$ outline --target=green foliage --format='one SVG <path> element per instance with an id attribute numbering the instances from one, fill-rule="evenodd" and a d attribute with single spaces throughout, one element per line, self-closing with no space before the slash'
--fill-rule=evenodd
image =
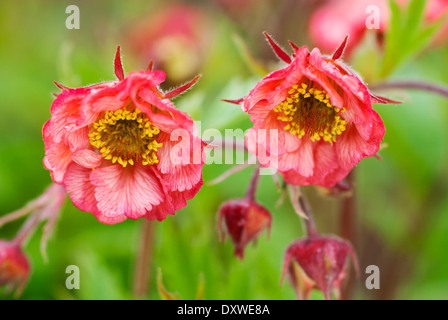
<path id="1" fill-rule="evenodd" d="M 434 22 L 430 24 L 424 21 L 425 6 L 429 3 L 424 0 L 410 0 L 407 9 L 400 9 L 399 4 L 393 0 L 389 0 L 390 8 L 391 12 L 390 25 L 386 33 L 385 40 L 385 51 L 383 61 L 381 76 L 386 77 L 392 73 L 395 69 L 419 53 L 427 46 L 435 33 L 440 28 L 441 22 Z"/>

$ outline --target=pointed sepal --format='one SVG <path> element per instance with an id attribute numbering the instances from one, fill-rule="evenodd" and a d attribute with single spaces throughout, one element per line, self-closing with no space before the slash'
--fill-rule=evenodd
<path id="1" fill-rule="evenodd" d="M 170 99 L 176 97 L 189 89 L 198 81 L 201 76 L 202 75 L 199 75 L 194 78 L 194 79 L 187 83 L 169 92 L 165 93 L 165 98 Z"/>
<path id="2" fill-rule="evenodd" d="M 349 40 L 349 35 L 347 35 L 336 51 L 334 53 L 332 57 L 333 60 L 336 60 L 340 58 L 343 54 L 347 44 L 348 38 Z"/>
<path id="3" fill-rule="evenodd" d="M 114 61 L 115 74 L 120 81 L 124 79 L 124 73 L 121 59 L 120 50 L 120 46 L 118 46 L 117 49 Z"/>
<path id="4" fill-rule="evenodd" d="M 267 32 L 263 32 L 268 41 L 275 53 L 280 59 L 289 64 L 290 62 L 291 64 L 291 59 L 289 55 L 277 44 Z"/>

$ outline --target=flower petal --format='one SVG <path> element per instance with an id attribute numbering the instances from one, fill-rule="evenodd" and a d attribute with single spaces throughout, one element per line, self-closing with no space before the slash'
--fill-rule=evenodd
<path id="1" fill-rule="evenodd" d="M 124 168 L 121 165 L 118 164 L 96 169 L 92 171 L 90 178 L 95 188 L 95 196 L 98 202 L 97 205 L 99 211 L 107 217 L 114 217 L 124 215 L 129 218 L 136 219 L 143 216 L 155 206 L 159 205 L 164 200 L 164 193 L 160 182 L 154 173 L 151 166 L 145 166 L 138 164 Z"/>
<path id="2" fill-rule="evenodd" d="M 303 138 L 300 147 L 296 151 L 283 155 L 279 157 L 279 171 L 286 171 L 290 169 L 294 169 L 301 175 L 305 177 L 309 177 L 313 175 L 314 169 L 315 163 L 314 165 L 313 145 L 312 141 L 307 138 Z"/>
<path id="3" fill-rule="evenodd" d="M 44 166 L 46 169 L 50 170 L 53 181 L 60 184 L 63 181 L 66 171 L 72 160 L 70 156 L 70 148 L 66 144 L 62 143 L 55 143 L 51 137 L 44 137 L 45 145 L 45 156 L 43 160 Z"/>
<path id="4" fill-rule="evenodd" d="M 102 160 L 102 156 L 88 149 L 82 149 L 84 150 L 79 150 L 71 154 L 71 157 L 73 161 L 85 168 L 95 168 L 99 166 L 101 164 Z"/>
<path id="5" fill-rule="evenodd" d="M 92 169 L 86 168 L 76 163 L 72 163 L 69 167 L 66 174 L 64 178 L 64 185 L 67 193 L 69 193 L 70 198 L 75 206 L 80 210 L 88 212 L 92 212 L 97 209 L 96 203 L 95 192 L 95 188 L 92 184 L 90 180 L 90 176 L 92 172 Z"/>
<path id="6" fill-rule="evenodd" d="M 349 126 L 344 134 L 338 137 L 338 140 L 336 144 L 337 152 L 340 164 L 343 169 L 351 169 L 363 158 L 375 155 L 379 150 L 380 144 L 384 136 L 385 130 L 381 120 L 375 112 L 374 117 L 373 130 L 374 134 L 367 140 L 363 139 L 355 126 Z"/>

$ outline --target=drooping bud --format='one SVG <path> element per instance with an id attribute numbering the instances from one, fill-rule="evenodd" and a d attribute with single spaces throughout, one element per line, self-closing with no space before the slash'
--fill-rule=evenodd
<path id="1" fill-rule="evenodd" d="M 229 200 L 222 205 L 219 211 L 218 231 L 222 240 L 225 238 L 224 234 L 227 233 L 231 238 L 235 246 L 234 254 L 242 260 L 244 257 L 244 248 L 249 242 L 255 240 L 264 229 L 267 228 L 269 233 L 271 222 L 271 215 L 268 210 L 259 204 L 252 200 L 246 198 L 244 199 Z"/>
<path id="2" fill-rule="evenodd" d="M 16 297 L 20 296 L 26 284 L 30 270 L 30 266 L 27 258 L 19 245 L 15 242 L 0 240 L 0 287 L 7 286 L 7 290 L 10 292 L 16 289 L 15 294 Z"/>
<path id="3" fill-rule="evenodd" d="M 337 299 L 340 299 L 340 287 L 346 275 L 347 261 L 350 254 L 356 270 L 359 274 L 357 258 L 351 245 L 347 242 L 335 236 L 323 236 L 319 235 L 300 239 L 292 243 L 288 248 L 286 252 L 282 276 L 282 281 L 287 273 L 296 291 L 298 299 L 308 299 L 311 289 L 315 288 L 322 291 L 326 300 L 332 299 L 333 290 Z"/>

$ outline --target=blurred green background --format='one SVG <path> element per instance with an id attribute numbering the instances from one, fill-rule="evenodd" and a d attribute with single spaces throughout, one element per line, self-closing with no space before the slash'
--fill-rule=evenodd
<path id="1" fill-rule="evenodd" d="M 40 194 L 51 182 L 49 172 L 43 167 L 44 147 L 41 131 L 43 125 L 49 118 L 53 92 L 58 92 L 53 80 L 72 87 L 114 79 L 113 60 L 117 44 L 121 46 L 125 71 L 145 69 L 150 58 L 156 60 L 156 69 L 163 68 L 168 72 L 165 89 L 193 78 L 195 73 L 202 73 L 202 80 L 190 91 L 173 102 L 178 108 L 190 113 L 194 120 L 202 120 L 202 129 L 250 128 L 249 117 L 237 107 L 219 100 L 243 97 L 261 77 L 254 62 L 249 63 L 242 48 L 244 43 L 257 60 L 271 70 L 280 66 L 264 39 L 261 31 L 267 30 L 285 47 L 289 38 L 300 45 L 310 45 L 305 22 L 307 16 L 321 1 L 268 1 L 262 2 L 210 1 L 178 1 L 177 3 L 194 6 L 201 13 L 195 20 L 202 28 L 190 38 L 199 45 L 191 46 L 182 42 L 168 59 L 146 56 L 159 50 L 145 51 L 145 45 L 152 46 L 160 39 L 157 35 L 147 39 L 146 35 L 152 34 L 151 23 L 162 24 L 154 15 L 172 2 L 165 1 L 1 1 L 0 7 L 0 215 L 13 211 Z M 448 293 L 448 165 L 448 100 L 422 91 L 390 92 L 384 94 L 406 100 L 402 105 L 375 105 L 386 126 L 385 142 L 389 146 L 381 151 L 382 161 L 372 158 L 363 160 L 357 167 L 357 231 L 354 246 L 360 258 L 361 272 L 352 297 L 358 299 L 448 299 Z M 233 247 L 229 239 L 224 243 L 219 242 L 216 230 L 217 211 L 221 203 L 229 199 L 243 197 L 253 170 L 248 168 L 234 175 L 218 185 L 208 186 L 206 182 L 216 178 L 232 165 L 204 165 L 204 187 L 188 206 L 156 225 L 148 299 L 160 299 L 156 284 L 157 269 L 161 267 L 165 287 L 187 299 L 194 299 L 201 273 L 204 278 L 206 299 L 295 299 L 295 293 L 289 283 L 279 286 L 284 253 L 289 244 L 303 235 L 301 222 L 287 201 L 279 207 L 275 206 L 280 194 L 269 175 L 262 177 L 256 198 L 274 215 L 270 240 L 262 233 L 256 246 L 248 245 L 243 262 L 233 256 Z M 41 228 L 35 233 L 25 248 L 32 264 L 32 272 L 21 299 L 132 299 L 133 272 L 141 222 L 129 220 L 114 226 L 101 224 L 90 213 L 80 212 L 68 200 L 48 245 L 49 263 L 44 262 L 39 250 Z M 445 43 L 418 51 L 389 74 L 389 79 L 413 79 L 448 85 L 448 48 Z M 322 233 L 340 234 L 341 200 L 321 197 L 312 186 L 307 191 Z M 381 289 L 368 291 L 364 286 L 366 265 L 377 264 L 381 271 Z M 78 264 L 80 271 L 80 290 L 65 289 L 65 267 Z M 75 3 L 80 9 L 80 30 L 69 30 L 65 27 L 66 7 Z M 0 228 L 0 239 L 11 239 L 20 227 L 23 219 Z M 352 63 L 360 73 L 372 74 L 373 63 L 364 61 L 361 54 Z M 321 299 L 322 295 L 316 291 L 312 298 Z M 10 299 L 11 295 L 0 295 L 0 299 Z"/>

